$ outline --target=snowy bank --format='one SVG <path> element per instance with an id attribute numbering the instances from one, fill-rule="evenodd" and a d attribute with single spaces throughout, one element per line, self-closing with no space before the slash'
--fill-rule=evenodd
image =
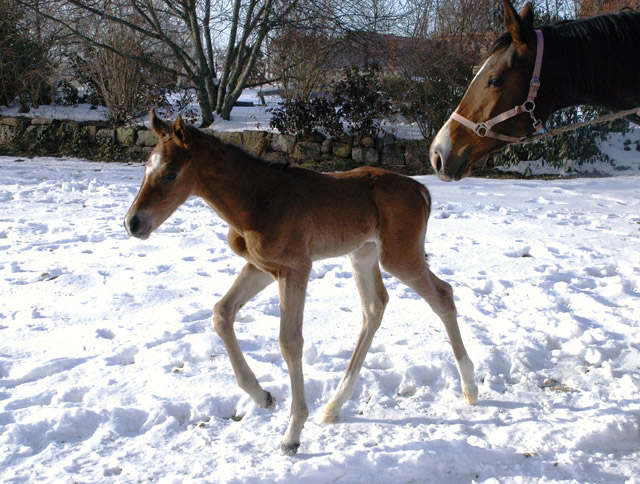
<path id="1" fill-rule="evenodd" d="M 390 302 L 355 391 L 335 425 L 317 423 L 345 368 L 360 329 L 360 302 L 346 257 L 315 264 L 306 305 L 304 370 L 311 413 L 298 457 L 288 459 L 279 454 L 279 441 L 288 421 L 290 399 L 288 374 L 278 346 L 278 299 L 272 286 L 241 310 L 237 327 L 241 347 L 261 382 L 278 399 L 275 412 L 258 409 L 236 385 L 225 351 L 211 324 L 212 306 L 230 286 L 243 262 L 225 245 L 226 225 L 198 199 L 190 200 L 145 243 L 126 236 L 123 215 L 136 194 L 143 167 L 46 158 L 24 160 L 0 156 L 0 466 L 2 483 L 51 482 L 108 482 L 361 483 L 640 483 L 640 176 L 546 181 L 469 180 L 447 185 L 431 177 L 417 178 L 431 189 L 434 205 L 426 247 L 434 273 L 453 284 L 463 337 L 476 367 L 481 400 L 474 407 L 464 404 L 450 346 L 440 321 L 414 293 L 386 275 Z"/>

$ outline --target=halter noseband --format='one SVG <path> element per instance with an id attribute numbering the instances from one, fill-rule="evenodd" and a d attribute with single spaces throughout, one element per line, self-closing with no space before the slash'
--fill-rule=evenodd
<path id="1" fill-rule="evenodd" d="M 452 113 L 451 118 L 471 130 L 480 137 L 489 137 L 503 141 L 510 142 L 523 142 L 527 137 L 516 137 L 494 132 L 490 129 L 495 125 L 524 112 L 529 113 L 535 130 L 539 131 L 543 128 L 543 124 L 541 120 L 535 117 L 534 113 L 536 96 L 540 87 L 540 73 L 543 55 L 544 45 L 543 33 L 539 30 L 535 30 L 537 41 L 536 58 L 527 99 L 522 105 L 518 105 L 511 109 L 496 116 L 485 122 L 475 123 L 464 117 L 455 111 Z"/>

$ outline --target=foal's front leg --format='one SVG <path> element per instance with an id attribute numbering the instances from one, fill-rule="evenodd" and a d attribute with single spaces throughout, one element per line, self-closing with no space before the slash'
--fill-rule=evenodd
<path id="1" fill-rule="evenodd" d="M 303 426 L 308 416 L 308 408 L 306 400 L 302 367 L 303 335 L 302 330 L 304 305 L 309 274 L 311 267 L 310 262 L 307 267 L 282 273 L 278 280 L 279 284 L 281 315 L 281 323 L 279 339 L 282 353 L 289 370 L 291 383 L 292 399 L 290 422 L 281 445 L 282 453 L 289 456 L 295 455 L 300 444 L 300 437 Z"/>
<path id="2" fill-rule="evenodd" d="M 215 307 L 214 312 L 214 327 L 224 344 L 231 362 L 238 385 L 250 395 L 257 405 L 263 408 L 272 408 L 274 403 L 271 394 L 262 389 L 255 376 L 245 360 L 237 340 L 233 327 L 237 313 L 242 306 L 274 281 L 273 276 L 261 271 L 251 264 L 246 264 L 231 288 Z"/>

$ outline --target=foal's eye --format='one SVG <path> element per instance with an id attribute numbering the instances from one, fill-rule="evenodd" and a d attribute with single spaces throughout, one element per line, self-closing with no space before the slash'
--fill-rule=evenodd
<path id="1" fill-rule="evenodd" d="M 503 85 L 504 81 L 502 78 L 498 77 L 492 77 L 488 80 L 487 85 L 490 86 L 496 87 L 500 87 Z"/>
<path id="2" fill-rule="evenodd" d="M 176 179 L 177 177 L 177 173 L 175 172 L 169 172 L 164 175 L 164 179 L 168 181 L 172 181 Z"/>

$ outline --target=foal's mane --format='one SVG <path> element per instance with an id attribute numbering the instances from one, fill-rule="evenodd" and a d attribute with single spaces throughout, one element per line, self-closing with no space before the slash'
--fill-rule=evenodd
<path id="1" fill-rule="evenodd" d="M 188 126 L 191 135 L 196 138 L 223 151 L 226 154 L 236 159 L 241 159 L 241 160 L 282 171 L 287 170 L 291 163 L 286 163 L 266 160 L 250 153 L 243 148 L 221 140 L 212 133 L 205 132 L 193 126 Z"/>
<path id="2" fill-rule="evenodd" d="M 584 19 L 562 21 L 540 27 L 544 35 L 545 45 L 543 68 L 545 63 L 553 67 L 554 79 L 561 80 L 567 92 L 577 91 L 597 93 L 602 87 L 607 86 L 604 90 L 622 96 L 632 90 L 637 92 L 637 85 L 640 75 L 640 11 L 625 10 L 619 13 L 602 15 Z M 512 42 L 512 35 L 507 32 L 500 36 L 493 45 L 489 55 L 507 49 Z"/>

